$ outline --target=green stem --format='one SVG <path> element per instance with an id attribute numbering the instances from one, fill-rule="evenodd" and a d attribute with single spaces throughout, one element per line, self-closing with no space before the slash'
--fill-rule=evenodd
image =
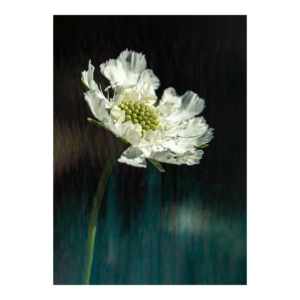
<path id="1" fill-rule="evenodd" d="M 96 194 L 94 198 L 93 204 L 88 230 L 88 236 L 86 244 L 85 261 L 83 277 L 83 284 L 88 286 L 89 282 L 90 276 L 93 257 L 94 246 L 96 230 L 97 220 L 102 200 L 107 182 L 111 171 L 116 159 L 117 159 L 120 152 L 125 144 L 122 140 L 116 145 L 108 160 L 101 176 L 100 182 L 97 189 Z"/>

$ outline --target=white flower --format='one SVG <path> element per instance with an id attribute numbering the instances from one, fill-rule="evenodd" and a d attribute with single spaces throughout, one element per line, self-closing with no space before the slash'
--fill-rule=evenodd
<path id="1" fill-rule="evenodd" d="M 201 113 L 205 106 L 203 99 L 199 98 L 197 94 L 189 91 L 178 97 L 174 88 L 167 88 L 157 106 L 153 106 L 157 99 L 155 92 L 160 85 L 160 81 L 154 74 L 152 70 L 146 69 L 146 60 L 144 55 L 126 50 L 115 60 L 110 60 L 100 65 L 101 72 L 112 84 L 103 92 L 93 79 L 94 68 L 89 61 L 88 71 L 82 72 L 82 80 L 88 90 L 84 95 L 87 102 L 93 114 L 103 125 L 117 136 L 128 141 L 131 145 L 121 156 L 118 161 L 137 167 L 146 167 L 146 158 L 166 163 L 191 165 L 198 164 L 204 152 L 196 148 L 208 143 L 213 137 L 213 129 L 209 128 L 204 118 L 195 116 Z M 110 88 L 114 91 L 111 99 L 105 97 L 104 92 L 109 93 Z"/>

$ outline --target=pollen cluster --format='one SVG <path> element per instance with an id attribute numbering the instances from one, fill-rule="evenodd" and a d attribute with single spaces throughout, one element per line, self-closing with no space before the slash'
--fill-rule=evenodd
<path id="1" fill-rule="evenodd" d="M 142 127 L 142 135 L 144 135 L 146 131 L 150 130 L 150 129 L 154 131 L 154 130 L 160 126 L 159 124 L 160 122 L 158 117 L 153 110 L 147 105 L 142 102 L 140 102 L 129 100 L 130 101 L 125 100 L 120 104 L 118 105 L 121 110 L 125 112 L 126 117 L 125 118 L 125 122 L 131 120 L 133 124 L 135 124 L 139 123 Z"/>

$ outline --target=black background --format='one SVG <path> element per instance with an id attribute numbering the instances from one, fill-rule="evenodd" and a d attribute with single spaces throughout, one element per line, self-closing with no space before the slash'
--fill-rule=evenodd
<path id="1" fill-rule="evenodd" d="M 165 88 L 174 87 L 180 96 L 190 89 L 205 100 L 206 107 L 201 114 L 214 131 L 214 137 L 199 164 L 194 166 L 162 164 L 166 172 L 162 174 L 148 164 L 147 169 L 134 168 L 117 162 L 109 185 L 113 186 L 116 215 L 121 229 L 116 234 L 129 237 L 132 224 L 136 222 L 139 229 L 143 226 L 139 221 L 151 193 L 152 181 L 159 185 L 160 202 L 158 207 L 174 209 L 191 202 L 186 202 L 196 190 L 205 197 L 193 197 L 193 205 L 211 213 L 217 220 L 211 228 L 213 236 L 221 218 L 228 220 L 230 242 L 225 250 L 218 244 L 210 245 L 209 253 L 217 252 L 215 257 L 205 256 L 205 252 L 201 252 L 205 262 L 199 260 L 179 275 L 181 269 L 151 271 L 144 267 L 144 272 L 156 273 L 160 276 L 136 278 L 129 282 L 125 280 L 126 273 L 120 257 L 121 272 L 107 263 L 108 273 L 102 273 L 105 257 L 94 257 L 91 284 L 246 284 L 246 16 L 54 16 L 54 284 L 80 284 L 81 262 L 86 232 L 86 226 L 94 194 L 106 161 L 118 139 L 110 133 L 95 127 L 86 121 L 88 117 L 93 117 L 83 96 L 84 90 L 80 81 L 82 71 L 87 69 L 89 59 L 96 68 L 94 78 L 104 89 L 110 82 L 100 73 L 99 65 L 110 59 L 116 59 L 124 49 L 145 53 L 148 68 L 153 70 L 161 84 L 157 92 L 159 100 Z M 103 198 L 97 231 L 98 235 L 110 234 L 99 226 L 108 218 L 108 192 Z M 230 251 L 240 240 L 243 246 L 237 261 Z M 161 230 L 165 220 L 160 213 L 158 224 Z M 242 228 L 238 238 L 234 236 L 235 227 Z M 184 256 L 177 252 L 169 255 L 176 258 Z M 164 256 L 154 254 L 153 261 Z M 168 279 L 168 271 L 177 273 Z M 209 259 L 212 263 L 207 268 L 207 273 L 205 264 Z M 103 243 L 99 236 L 99 250 Z M 170 247 L 176 248 L 170 239 Z M 241 270 L 236 264 L 243 264 Z M 200 238 L 199 245 L 205 243 Z M 109 280 L 104 280 L 109 272 Z M 153 237 L 157 237 L 157 230 Z"/>

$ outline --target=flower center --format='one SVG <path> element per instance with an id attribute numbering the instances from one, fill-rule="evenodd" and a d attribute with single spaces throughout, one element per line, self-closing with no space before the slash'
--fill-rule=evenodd
<path id="1" fill-rule="evenodd" d="M 142 127 L 142 135 L 144 135 L 146 131 L 150 130 L 150 129 L 154 131 L 159 127 L 160 120 L 151 107 L 141 102 L 129 100 L 129 101 L 125 100 L 120 104 L 118 105 L 121 110 L 125 112 L 126 117 L 124 122 L 131 120 L 133 124 L 135 124 L 139 123 Z"/>

